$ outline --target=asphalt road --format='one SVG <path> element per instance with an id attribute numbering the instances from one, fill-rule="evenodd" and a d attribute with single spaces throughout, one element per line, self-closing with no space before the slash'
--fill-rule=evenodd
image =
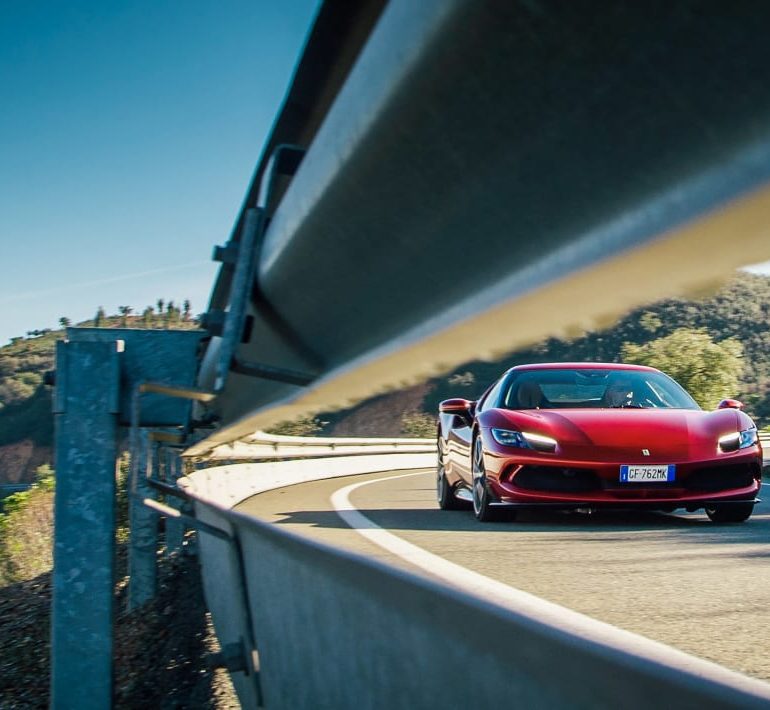
<path id="1" fill-rule="evenodd" d="M 516 522 L 479 524 L 468 511 L 439 511 L 435 502 L 433 470 L 405 476 L 404 472 L 382 473 L 316 482 L 263 493 L 241 504 L 239 509 L 314 538 L 370 555 L 421 573 L 404 560 L 370 542 L 348 527 L 334 510 L 329 498 L 335 491 L 355 483 L 373 481 L 351 492 L 350 502 L 371 521 L 408 542 L 466 568 L 552 602 L 746 674 L 770 682 L 770 501 L 759 504 L 749 522 L 737 525 L 714 525 L 701 513 L 690 514 L 626 513 L 523 513 Z M 762 490 L 770 500 L 770 485 Z"/>

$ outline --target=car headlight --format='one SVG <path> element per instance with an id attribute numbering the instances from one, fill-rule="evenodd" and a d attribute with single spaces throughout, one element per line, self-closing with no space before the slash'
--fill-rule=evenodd
<path id="1" fill-rule="evenodd" d="M 758 442 L 758 433 L 755 427 L 738 432 L 729 433 L 719 437 L 718 444 L 720 451 L 725 452 L 735 451 L 740 449 L 747 448 L 754 445 Z"/>
<path id="2" fill-rule="evenodd" d="M 521 432 L 517 431 L 493 428 L 491 431 L 492 436 L 497 443 L 502 445 L 523 448 L 529 448 L 528 444 L 524 438 Z"/>
<path id="3" fill-rule="evenodd" d="M 526 448 L 546 452 L 554 452 L 557 445 L 557 441 L 550 437 L 534 433 L 492 428 L 490 432 L 497 443 L 502 445 L 520 448 Z"/>

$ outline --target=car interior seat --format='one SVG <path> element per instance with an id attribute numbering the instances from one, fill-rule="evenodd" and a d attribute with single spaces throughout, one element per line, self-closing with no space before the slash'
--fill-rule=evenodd
<path id="1" fill-rule="evenodd" d="M 525 381 L 520 384 L 517 394 L 517 399 L 519 408 L 526 409 L 534 409 L 540 407 L 544 399 L 543 394 L 538 384 L 532 381 Z"/>

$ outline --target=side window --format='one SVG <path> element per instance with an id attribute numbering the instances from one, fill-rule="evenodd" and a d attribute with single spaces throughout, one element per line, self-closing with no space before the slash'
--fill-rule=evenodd
<path id="1" fill-rule="evenodd" d="M 505 382 L 509 378 L 503 377 L 498 380 L 487 392 L 481 399 L 477 408 L 477 412 L 485 411 L 496 406 L 500 395 L 501 390 Z"/>

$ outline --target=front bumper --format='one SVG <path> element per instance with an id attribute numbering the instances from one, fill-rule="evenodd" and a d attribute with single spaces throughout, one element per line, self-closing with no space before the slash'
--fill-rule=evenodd
<path id="1" fill-rule="evenodd" d="M 762 459 L 758 447 L 714 458 L 678 461 L 581 460 L 517 451 L 513 456 L 507 446 L 485 453 L 487 479 L 493 496 L 499 503 L 521 507 L 600 508 L 685 508 L 692 510 L 719 504 L 756 502 L 761 486 Z M 664 483 L 624 483 L 620 481 L 620 465 L 641 463 L 674 463 L 676 467 L 676 480 Z"/>

